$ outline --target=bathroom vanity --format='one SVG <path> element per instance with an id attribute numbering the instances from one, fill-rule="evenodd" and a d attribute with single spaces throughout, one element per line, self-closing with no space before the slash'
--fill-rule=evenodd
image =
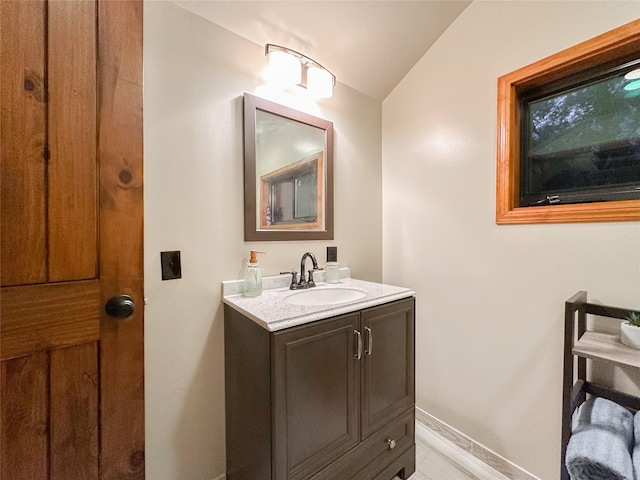
<path id="1" fill-rule="evenodd" d="M 414 292 L 408 289 L 344 278 L 340 284 L 330 286 L 319 282 L 315 296 L 324 304 L 298 304 L 301 297 L 294 300 L 286 285 L 265 289 L 261 297 L 247 298 L 235 293 L 230 281 L 224 286 L 227 480 L 349 480 L 389 480 L 397 475 L 406 480 L 415 470 L 414 413 L 415 390 L 414 373 Z M 363 292 L 358 299 L 344 301 L 338 289 Z M 333 294 L 342 301 L 330 303 Z"/>

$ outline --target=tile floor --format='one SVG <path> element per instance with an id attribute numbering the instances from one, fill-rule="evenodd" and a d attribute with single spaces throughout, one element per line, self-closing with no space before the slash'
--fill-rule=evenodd
<path id="1" fill-rule="evenodd" d="M 421 424 L 417 422 L 416 429 L 416 471 L 408 480 L 509 480 L 509 478 L 496 471 L 476 458 Z"/>

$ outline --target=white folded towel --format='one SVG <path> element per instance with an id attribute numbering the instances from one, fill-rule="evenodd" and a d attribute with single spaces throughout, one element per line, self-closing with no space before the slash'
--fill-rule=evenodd
<path id="1" fill-rule="evenodd" d="M 577 417 L 567 449 L 566 456 L 566 466 L 572 480 L 634 480 L 631 452 L 634 441 L 634 417 L 628 410 L 612 401 L 597 397 L 592 397 L 579 408 Z"/>

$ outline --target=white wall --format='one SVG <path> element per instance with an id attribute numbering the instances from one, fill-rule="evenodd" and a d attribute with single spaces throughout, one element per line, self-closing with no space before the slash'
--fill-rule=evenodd
<path id="1" fill-rule="evenodd" d="M 383 281 L 408 285 L 417 291 L 417 405 L 543 479 L 559 478 L 563 311 L 565 300 L 579 290 L 588 290 L 591 300 L 631 308 L 640 308 L 640 223 L 497 226 L 495 222 L 495 202 L 497 77 L 640 17 L 640 2 L 543 1 L 474 1 L 383 102 Z M 629 383 L 640 384 L 632 375 Z"/>
<path id="2" fill-rule="evenodd" d="M 335 241 L 245 243 L 243 239 L 243 180 L 242 93 L 254 93 L 262 85 L 261 72 L 265 65 L 263 47 L 249 42 L 168 2 L 146 1 L 144 19 L 145 191 L 145 294 L 148 299 L 145 323 L 147 477 L 154 480 L 210 480 L 224 474 L 224 359 L 223 326 L 220 281 L 241 278 L 250 248 L 268 252 L 260 259 L 267 275 L 298 267 L 303 253 L 310 250 L 324 264 L 326 245 L 337 245 L 340 263 L 351 267 L 353 276 L 379 282 L 382 274 L 381 217 L 381 104 L 339 83 L 332 98 L 317 105 L 298 105 L 294 97 L 270 98 L 335 122 Z M 161 282 L 160 251 L 181 250 L 183 279 Z"/>

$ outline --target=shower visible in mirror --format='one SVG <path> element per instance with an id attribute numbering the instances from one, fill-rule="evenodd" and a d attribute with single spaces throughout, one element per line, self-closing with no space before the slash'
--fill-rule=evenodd
<path id="1" fill-rule="evenodd" d="M 333 124 L 329 121 L 244 93 L 245 226 L 245 241 L 333 239 Z"/>

